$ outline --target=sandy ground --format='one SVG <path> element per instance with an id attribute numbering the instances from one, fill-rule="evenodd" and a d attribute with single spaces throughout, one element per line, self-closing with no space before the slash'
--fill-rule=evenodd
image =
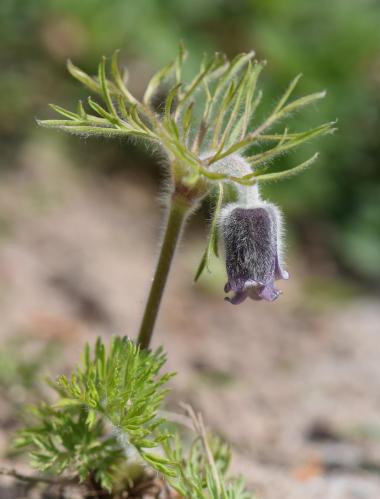
<path id="1" fill-rule="evenodd" d="M 216 263 L 214 272 L 196 285 L 192 283 L 195 267 L 203 245 L 202 232 L 193 224 L 183 243 L 173 270 L 156 331 L 155 344 L 163 344 L 168 354 L 169 368 L 179 372 L 172 384 L 171 407 L 176 408 L 179 401 L 189 402 L 202 412 L 209 427 L 223 435 L 234 448 L 233 471 L 243 474 L 261 499 L 380 499 L 380 303 L 374 297 L 362 296 L 337 303 L 316 304 L 305 290 L 306 265 L 292 258 L 289 263 L 291 281 L 281 284 L 284 294 L 275 304 L 248 302 L 236 308 L 223 301 L 223 271 Z M 3 173 L 0 188 L 0 293 L 1 334 L 4 344 L 20 333 L 40 343 L 55 337 L 61 347 L 54 363 L 46 368 L 51 374 L 58 374 L 76 361 L 84 341 L 94 341 L 97 335 L 135 335 L 156 255 L 162 213 L 157 207 L 157 193 L 151 181 L 130 172 L 118 180 L 80 174 L 53 148 L 31 143 L 18 152 L 15 170 Z M 8 438 L 17 424 L 10 405 L 10 393 L 2 393 L 0 413 L 3 429 L 0 434 L 0 450 L 5 464 Z"/>

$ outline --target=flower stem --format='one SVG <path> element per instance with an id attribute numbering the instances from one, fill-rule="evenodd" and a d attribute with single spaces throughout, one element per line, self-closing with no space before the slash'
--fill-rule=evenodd
<path id="1" fill-rule="evenodd" d="M 145 349 L 149 348 L 162 297 L 175 251 L 182 231 L 183 226 L 189 211 L 189 206 L 179 203 L 173 198 L 171 201 L 168 218 L 157 264 L 140 328 L 137 342 L 141 348 Z"/>

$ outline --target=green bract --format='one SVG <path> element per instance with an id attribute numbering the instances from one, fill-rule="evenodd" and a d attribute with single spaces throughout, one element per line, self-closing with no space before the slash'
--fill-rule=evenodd
<path id="1" fill-rule="evenodd" d="M 186 58 L 186 50 L 181 46 L 177 58 L 154 75 L 148 84 L 141 103 L 128 90 L 125 77 L 121 75 L 117 60 L 118 52 L 114 52 L 107 77 L 106 58 L 102 59 L 96 76 L 90 76 L 69 62 L 68 67 L 70 73 L 100 99 L 96 101 L 91 97 L 87 98 L 90 112 L 85 111 L 81 101 L 76 112 L 72 112 L 55 105 L 51 107 L 66 119 L 38 121 L 41 125 L 61 129 L 70 133 L 86 136 L 96 135 L 140 138 L 153 143 L 166 152 L 176 182 L 193 187 L 201 178 L 211 182 L 226 180 L 245 185 L 282 179 L 295 174 L 312 164 L 318 155 L 287 171 L 275 173 L 260 173 L 258 166 L 265 164 L 275 157 L 296 147 L 309 139 L 335 131 L 331 122 L 313 129 L 302 132 L 289 133 L 286 126 L 282 132 L 269 135 L 268 130 L 291 113 L 324 97 L 325 91 L 290 100 L 300 75 L 293 80 L 268 117 L 258 125 L 253 125 L 253 119 L 262 94 L 257 89 L 257 81 L 265 63 L 254 60 L 254 53 L 240 54 L 229 62 L 223 54 L 216 53 L 212 58 L 204 57 L 198 72 L 190 82 L 182 81 L 182 67 Z M 252 172 L 239 177 L 228 172 L 216 172 L 211 165 L 233 154 L 240 154 L 256 145 L 260 145 L 260 151 L 245 158 L 252 167 Z"/>

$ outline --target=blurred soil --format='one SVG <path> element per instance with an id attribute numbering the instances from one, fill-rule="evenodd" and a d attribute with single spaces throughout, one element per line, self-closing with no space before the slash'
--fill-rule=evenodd
<path id="1" fill-rule="evenodd" d="M 203 231 L 195 220 L 184 240 L 173 270 L 155 335 L 155 345 L 163 344 L 168 353 L 169 369 L 179 373 L 172 383 L 171 406 L 175 409 L 179 401 L 189 402 L 202 411 L 208 426 L 221 434 L 232 444 L 234 451 L 233 472 L 242 473 L 261 499 L 378 499 L 380 494 L 380 311 L 378 299 L 356 293 L 350 298 L 330 298 L 328 280 L 315 266 L 310 273 L 307 264 L 293 256 L 288 263 L 291 281 L 280 284 L 285 294 L 274 304 L 248 302 L 236 308 L 223 301 L 223 274 L 219 266 L 197 285 L 193 284 L 194 271 L 204 243 Z M 32 349 L 54 340 L 57 350 L 40 371 L 54 375 L 68 371 L 78 359 L 83 343 L 102 336 L 135 334 L 155 260 L 162 213 L 157 207 L 158 194 L 151 180 L 130 171 L 118 178 L 81 172 L 63 159 L 58 148 L 31 142 L 22 148 L 14 159 L 15 167 L 2 174 L 0 188 L 0 305 L 2 341 L 4 345 L 19 335 L 25 338 Z M 12 385 L 11 378 L 0 394 L 0 455 L 4 466 L 16 466 L 7 455 L 9 437 L 19 423 L 18 405 L 28 401 L 31 395 Z M 317 299 L 310 283 L 314 279 L 326 282 L 327 298 Z M 0 497 L 8 497 L 3 488 Z"/>

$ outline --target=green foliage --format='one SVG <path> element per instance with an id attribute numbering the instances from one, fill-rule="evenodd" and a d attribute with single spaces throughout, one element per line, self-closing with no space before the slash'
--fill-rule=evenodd
<path id="1" fill-rule="evenodd" d="M 69 378 L 62 376 L 56 381 L 48 382 L 60 397 L 53 405 L 45 403 L 31 409 L 32 423 L 19 432 L 15 445 L 18 449 L 30 451 L 31 464 L 40 471 L 72 478 L 82 482 L 90 481 L 108 492 L 118 490 L 127 483 L 133 481 L 136 465 L 141 468 L 143 463 L 163 476 L 169 484 L 186 498 L 203 499 L 207 498 L 244 499 L 248 497 L 241 482 L 226 478 L 230 455 L 229 447 L 217 437 L 207 436 L 198 416 L 191 414 L 197 435 L 187 454 L 176 432 L 175 436 L 168 432 L 168 421 L 158 414 L 167 391 L 164 386 L 173 374 L 159 374 L 166 359 L 160 348 L 155 352 L 142 351 L 131 341 L 126 338 L 113 338 L 108 353 L 101 339 L 97 341 L 93 354 L 86 345 L 82 363 Z"/>
<path id="2" fill-rule="evenodd" d="M 226 477 L 231 457 L 230 448 L 218 437 L 206 433 L 201 416 L 194 413 L 189 406 L 187 410 L 192 420 L 195 430 L 198 435 L 193 441 L 188 451 L 186 453 L 178 435 L 167 442 L 164 447 L 166 455 L 177 464 L 177 475 L 175 479 L 170 478 L 168 483 L 185 498 L 198 499 L 252 499 L 253 495 L 247 491 L 244 482 L 240 479 L 230 479 Z"/>
<path id="3" fill-rule="evenodd" d="M 113 484 L 113 476 L 124 460 L 124 454 L 115 436 L 105 436 L 105 430 L 103 422 L 98 419 L 90 427 L 88 423 L 88 413 L 84 406 L 58 408 L 42 404 L 32 410 L 36 424 L 21 431 L 15 442 L 16 449 L 33 448 L 30 454 L 32 466 L 41 471 L 50 473 L 54 475 L 60 475 L 64 473 L 75 476 L 82 482 L 92 476 L 102 488 L 111 491 Z"/>
<path id="4" fill-rule="evenodd" d="M 106 58 L 102 58 L 96 76 L 90 76 L 69 62 L 68 68 L 73 77 L 102 99 L 103 105 L 89 97 L 88 104 L 94 114 L 87 113 L 80 102 L 77 112 L 72 112 L 55 105 L 51 107 L 66 119 L 38 121 L 41 125 L 84 136 L 137 137 L 154 143 L 165 151 L 171 164 L 176 163 L 176 173 L 185 185 L 193 185 L 202 177 L 210 182 L 224 180 L 246 185 L 282 179 L 300 172 L 314 161 L 316 156 L 287 172 L 260 175 L 257 171 L 257 165 L 265 163 L 315 137 L 334 132 L 333 123 L 328 123 L 308 131 L 288 134 L 287 127 L 282 134 L 264 135 L 267 130 L 292 113 L 325 97 L 325 91 L 290 100 L 300 76 L 292 82 L 267 118 L 256 127 L 252 127 L 252 120 L 262 93 L 256 92 L 257 80 L 264 64 L 254 60 L 254 53 L 240 54 L 230 61 L 222 54 L 217 53 L 211 58 L 204 58 L 196 75 L 187 84 L 183 80 L 182 69 L 187 53 L 181 44 L 177 58 L 154 75 L 149 82 L 141 102 L 133 96 L 119 70 L 116 51 L 112 58 L 109 80 L 106 69 Z M 233 176 L 228 172 L 212 171 L 211 165 L 236 153 L 241 153 L 252 146 L 265 145 L 268 141 L 275 142 L 275 146 L 245 158 L 253 167 L 252 173 L 241 176 Z"/>
<path id="5" fill-rule="evenodd" d="M 161 350 L 151 353 L 141 350 L 131 341 L 127 339 L 115 338 L 112 342 L 108 356 L 101 340 L 97 341 L 93 359 L 87 346 L 84 354 L 83 367 L 78 367 L 76 372 L 68 380 L 64 375 L 57 379 L 57 387 L 62 397 L 57 405 L 61 407 L 72 406 L 84 406 L 87 410 L 87 423 L 90 429 L 100 415 L 111 423 L 116 433 L 121 434 L 128 444 L 138 451 L 142 459 L 147 461 L 160 472 L 170 475 L 171 471 L 169 461 L 147 450 L 157 448 L 169 435 L 157 435 L 156 429 L 165 422 L 157 414 L 167 390 L 163 387 L 174 374 L 157 375 L 166 359 Z"/>
<path id="6" fill-rule="evenodd" d="M 32 447 L 32 464 L 40 470 L 60 474 L 65 472 L 74 473 L 82 482 L 92 474 L 102 487 L 108 490 L 112 489 L 112 474 L 125 461 L 128 454 L 137 453 L 156 470 L 168 475 L 172 474 L 169 461 L 149 451 L 169 438 L 168 434 L 159 434 L 156 429 L 165 422 L 156 415 L 167 391 L 162 386 L 171 378 L 171 374 L 157 375 L 165 361 L 165 357 L 160 349 L 153 353 L 142 351 L 132 342 L 126 338 L 116 338 L 112 341 L 108 355 L 102 341 L 98 339 L 92 357 L 88 344 L 85 349 L 82 366 L 78 366 L 76 370 L 68 380 L 65 376 L 59 377 L 57 381 L 48 383 L 60 394 L 60 399 L 52 406 L 45 404 L 33 409 L 34 418 L 38 423 L 22 431 L 16 442 L 17 447 Z"/>

